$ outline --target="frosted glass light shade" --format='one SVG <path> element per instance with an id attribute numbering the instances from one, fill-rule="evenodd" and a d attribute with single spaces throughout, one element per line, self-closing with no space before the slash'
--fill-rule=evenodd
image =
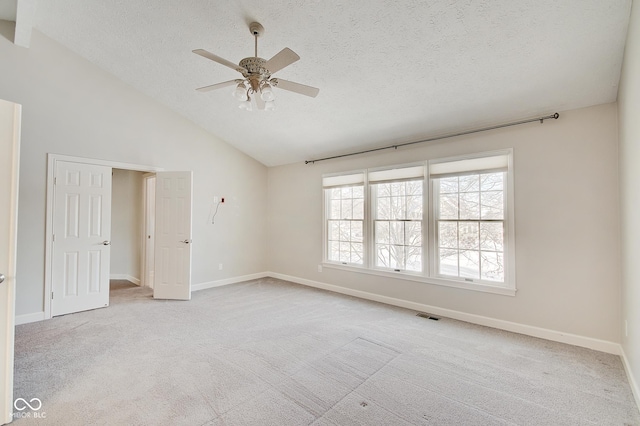
<path id="1" fill-rule="evenodd" d="M 274 100 L 275 98 L 274 94 L 272 90 L 272 87 L 267 83 L 262 86 L 261 91 L 261 97 L 265 102 L 269 102 Z"/>
<path id="2" fill-rule="evenodd" d="M 236 88 L 232 94 L 237 100 L 241 101 L 245 101 L 248 99 L 246 87 L 243 85 L 245 84 L 239 83 Z"/>

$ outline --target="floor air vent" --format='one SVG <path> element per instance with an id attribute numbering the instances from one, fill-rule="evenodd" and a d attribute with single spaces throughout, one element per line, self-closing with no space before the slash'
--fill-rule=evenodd
<path id="1" fill-rule="evenodd" d="M 416 314 L 416 316 L 432 320 L 437 321 L 441 318 L 437 317 L 427 313 L 425 313 L 420 312 Z"/>

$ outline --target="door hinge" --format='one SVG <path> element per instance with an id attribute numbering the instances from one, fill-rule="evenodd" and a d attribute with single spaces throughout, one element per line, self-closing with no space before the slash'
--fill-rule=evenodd
<path id="1" fill-rule="evenodd" d="M 54 185 L 57 185 L 57 177 L 54 177 Z"/>
<path id="2" fill-rule="evenodd" d="M 53 236 L 52 241 L 55 242 L 55 234 L 53 234 Z"/>
<path id="3" fill-rule="evenodd" d="M 51 298 L 53 301 L 54 297 L 54 292 L 51 292 Z"/>

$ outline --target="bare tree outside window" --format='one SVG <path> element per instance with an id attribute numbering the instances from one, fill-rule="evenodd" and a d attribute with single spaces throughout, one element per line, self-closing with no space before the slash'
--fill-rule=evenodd
<path id="1" fill-rule="evenodd" d="M 505 172 L 481 173 L 435 179 L 438 211 L 436 221 L 437 243 L 439 266 L 439 274 L 449 276 L 498 282 L 504 282 L 504 186 Z"/>
<path id="2" fill-rule="evenodd" d="M 364 218 L 364 190 L 362 185 L 326 189 L 328 204 L 328 216 L 327 225 L 328 239 L 327 256 L 328 260 L 349 264 L 364 264 L 364 230 L 363 226 Z"/>
<path id="3" fill-rule="evenodd" d="M 373 184 L 376 202 L 374 225 L 375 251 L 375 263 L 376 267 L 417 272 L 422 272 L 422 225 L 423 203 L 423 179 L 398 182 Z"/>

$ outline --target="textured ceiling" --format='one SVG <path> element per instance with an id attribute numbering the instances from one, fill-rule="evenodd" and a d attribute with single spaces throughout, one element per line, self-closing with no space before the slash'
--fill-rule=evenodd
<path id="1" fill-rule="evenodd" d="M 615 101 L 622 60 L 631 0 L 352 0 L 330 1 L 292 0 L 110 0 L 39 0 L 33 27 L 270 167 L 278 165 L 400 142 L 412 141 L 439 134 L 565 110 Z M 259 39 L 259 56 L 268 59 L 286 46 L 301 55 L 301 60 L 280 71 L 274 76 L 320 88 L 320 94 L 314 99 L 276 89 L 277 111 L 240 111 L 229 87 L 204 94 L 193 89 L 239 77 L 239 73 L 190 52 L 200 47 L 236 63 L 253 53 L 253 40 L 247 25 L 254 20 L 263 24 L 267 32 Z"/>

